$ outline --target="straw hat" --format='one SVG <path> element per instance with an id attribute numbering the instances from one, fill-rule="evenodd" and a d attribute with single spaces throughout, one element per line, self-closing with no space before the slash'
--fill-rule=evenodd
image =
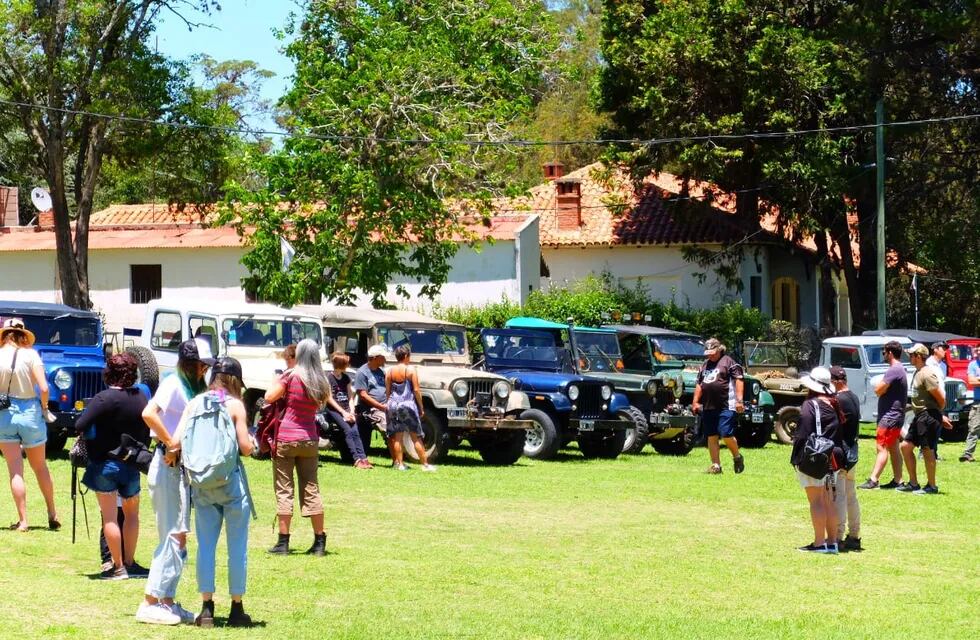
<path id="1" fill-rule="evenodd" d="M 35 335 L 25 327 L 24 321 L 20 318 L 9 318 L 3 322 L 2 328 L 0 328 L 0 345 L 5 342 L 9 333 L 15 332 L 19 332 L 27 338 L 27 346 L 30 347 L 35 344 Z"/>
<path id="2" fill-rule="evenodd" d="M 827 395 L 831 395 L 834 393 L 832 383 L 831 373 L 826 367 L 815 367 L 809 374 L 801 377 L 801 383 L 809 389 L 815 392 Z"/>

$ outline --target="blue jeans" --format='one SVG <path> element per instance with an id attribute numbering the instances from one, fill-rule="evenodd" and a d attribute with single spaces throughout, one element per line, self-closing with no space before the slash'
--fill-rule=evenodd
<path id="1" fill-rule="evenodd" d="M 202 593 L 215 593 L 216 549 L 223 522 L 226 526 L 229 592 L 231 596 L 242 596 L 246 590 L 248 533 L 251 508 L 246 487 L 247 480 L 240 466 L 232 475 L 225 487 L 206 491 L 193 489 L 193 498 L 195 509 L 195 527 L 198 540 L 197 563 L 198 590 Z"/>
<path id="2" fill-rule="evenodd" d="M 356 422 L 352 424 L 343 419 L 343 416 L 335 411 L 327 409 L 326 412 L 327 418 L 344 432 L 346 443 L 355 461 L 367 458 Z"/>
<path id="3" fill-rule="evenodd" d="M 21 444 L 25 449 L 40 446 L 46 443 L 47 437 L 47 428 L 42 416 L 40 403 L 38 398 L 25 399 L 10 397 L 10 407 L 0 412 L 0 442 Z"/>
<path id="4" fill-rule="evenodd" d="M 147 477 L 151 498 L 156 518 L 159 543 L 154 552 L 145 591 L 146 594 L 159 599 L 175 597 L 177 588 L 187 556 L 186 548 L 182 548 L 172 534 L 189 532 L 190 507 L 189 492 L 180 467 L 170 467 L 164 462 L 163 447 L 158 447 L 151 463 Z"/>

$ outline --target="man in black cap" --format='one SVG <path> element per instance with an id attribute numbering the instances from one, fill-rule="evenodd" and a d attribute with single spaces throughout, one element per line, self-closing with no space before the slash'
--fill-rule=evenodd
<path id="1" fill-rule="evenodd" d="M 938 369 L 941 374 L 940 380 L 943 384 L 948 374 L 948 366 L 946 360 L 946 354 L 948 350 L 948 344 L 944 341 L 933 342 L 930 348 L 931 355 L 926 361 L 926 366 L 932 366 Z"/>

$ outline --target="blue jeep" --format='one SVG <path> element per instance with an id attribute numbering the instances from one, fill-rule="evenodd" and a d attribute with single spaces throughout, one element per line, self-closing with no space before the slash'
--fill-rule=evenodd
<path id="1" fill-rule="evenodd" d="M 530 458 L 547 459 L 555 456 L 559 449 L 576 439 L 584 457 L 614 459 L 622 452 L 629 421 L 620 414 L 630 404 L 624 395 L 615 393 L 612 385 L 599 380 L 589 379 L 574 373 L 568 351 L 555 343 L 554 337 L 546 332 L 518 329 L 483 329 L 480 334 L 484 352 L 483 366 L 486 370 L 505 376 L 513 382 L 514 388 L 527 394 L 531 407 L 519 416 L 521 420 L 532 420 L 535 427 L 527 430 L 524 454 Z"/>
<path id="2" fill-rule="evenodd" d="M 98 314 L 58 304 L 27 302 L 0 301 L 0 322 L 9 318 L 22 318 L 26 328 L 36 336 L 34 348 L 42 358 L 50 389 L 49 408 L 57 418 L 54 423 L 47 425 L 48 433 L 46 452 L 49 456 L 62 450 L 69 436 L 74 434 L 74 423 L 87 402 L 95 395 L 104 389 L 103 372 L 105 365 L 102 324 Z"/>

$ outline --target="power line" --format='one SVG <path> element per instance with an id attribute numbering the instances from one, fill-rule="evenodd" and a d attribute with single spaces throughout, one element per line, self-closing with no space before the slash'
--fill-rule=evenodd
<path id="1" fill-rule="evenodd" d="M 713 134 L 644 139 L 637 138 L 548 141 L 519 139 L 503 140 L 476 140 L 470 139 L 447 141 L 428 139 L 392 138 L 338 134 L 324 134 L 296 133 L 279 130 L 252 129 L 244 127 L 228 127 L 193 123 L 171 122 L 128 116 L 109 114 L 0 99 L 0 105 L 25 109 L 37 110 L 137 124 L 168 127 L 179 129 L 212 131 L 231 134 L 340 142 L 364 142 L 428 146 L 457 144 L 475 147 L 488 146 L 540 147 L 545 146 L 561 147 L 579 145 L 611 145 L 656 146 L 679 143 L 686 144 L 717 141 L 780 139 L 813 134 L 858 132 L 878 128 L 875 123 L 774 132 L 756 132 L 741 134 Z M 890 128 L 962 121 L 980 119 L 980 113 L 890 122 L 879 126 Z"/>

